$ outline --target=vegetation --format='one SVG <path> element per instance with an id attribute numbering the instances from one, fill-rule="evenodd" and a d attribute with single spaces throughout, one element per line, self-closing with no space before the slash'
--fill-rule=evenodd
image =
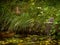
<path id="1" fill-rule="evenodd" d="M 8 45 L 12 44 L 13 45 L 30 45 L 28 44 L 33 45 L 58 45 L 56 44 L 60 45 L 60 0 L 0 0 L 0 41 L 1 39 L 0 44 L 3 45 L 1 44 L 6 45 L 4 44 Z"/>

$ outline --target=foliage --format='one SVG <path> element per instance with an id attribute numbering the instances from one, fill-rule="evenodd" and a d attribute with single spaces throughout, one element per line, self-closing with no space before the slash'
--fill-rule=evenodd
<path id="1" fill-rule="evenodd" d="M 23 31 L 27 32 L 27 35 L 29 35 L 30 33 L 33 33 L 33 34 L 36 33 L 36 34 L 39 33 L 40 34 L 42 33 L 42 38 L 39 37 L 40 35 L 39 36 L 33 36 L 32 34 L 30 39 L 30 37 L 27 37 L 28 39 L 26 39 L 24 40 L 25 42 L 33 41 L 34 42 L 34 41 L 41 42 L 41 43 L 38 44 L 44 45 L 43 44 L 46 44 L 47 45 L 49 44 L 49 45 L 54 45 L 55 43 L 53 44 L 54 41 L 51 40 L 49 38 L 47 38 L 48 40 L 46 41 L 46 40 L 43 40 L 43 37 L 46 38 L 44 36 L 48 37 L 47 36 L 51 36 L 51 39 L 60 39 L 60 0 L 29 0 L 27 1 L 27 0 L 0 0 L 0 33 L 2 31 L 4 32 L 4 31 L 13 31 L 18 33 L 19 31 L 22 31 L 24 35 L 24 32 Z M 20 41 L 21 45 L 23 45 L 21 42 L 23 42 L 23 40 L 20 40 L 18 39 Z M 29 31 L 31 32 L 28 34 Z M 43 40 L 43 41 L 40 41 L 40 40 Z M 10 43 L 9 41 L 6 41 Z M 38 39 L 39 41 L 37 41 Z M 18 45 L 20 45 L 19 43 Z M 57 40 L 56 40 L 57 43 Z M 36 40 L 35 39 L 36 38 Z M 37 39 L 37 38 L 39 38 Z M 15 39 L 14 40 L 15 41 Z M 51 44 L 50 43 L 51 42 Z M 47 44 L 47 43 L 49 43 Z M 18 31 L 18 32 L 17 32 Z M 32 38 L 32 39 L 31 38 Z M 34 38 L 34 39 L 33 39 Z M 12 39 L 13 40 L 13 39 Z M 34 41 L 33 41 L 34 40 Z M 15 42 L 16 43 L 16 42 Z M 60 44 L 60 43 L 59 44 Z"/>

